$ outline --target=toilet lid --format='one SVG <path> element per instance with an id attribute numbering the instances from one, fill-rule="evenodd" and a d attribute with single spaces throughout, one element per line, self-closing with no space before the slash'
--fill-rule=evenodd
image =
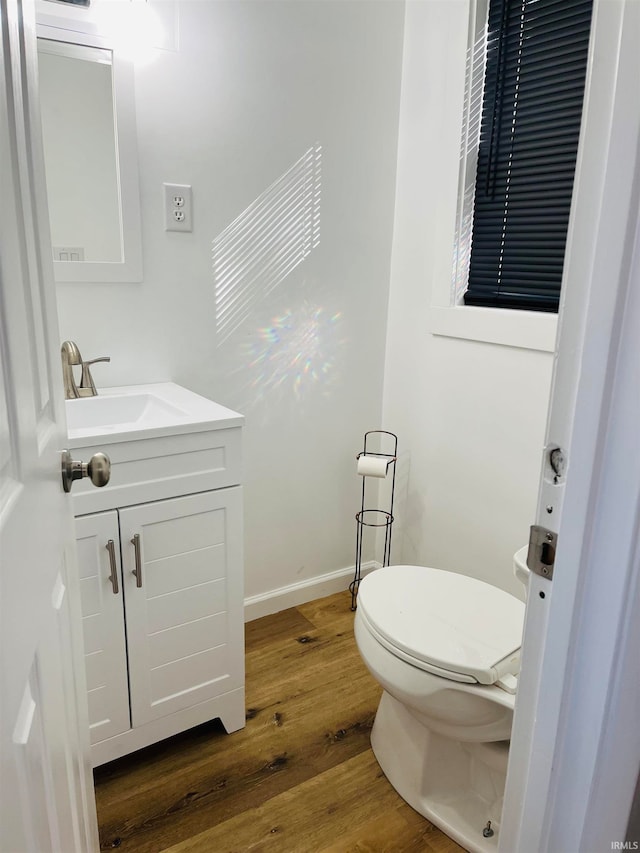
<path id="1" fill-rule="evenodd" d="M 358 606 L 369 628 L 388 649 L 417 666 L 455 680 L 492 684 L 508 672 L 518 673 L 525 605 L 509 594 L 485 582 L 452 572 L 417 566 L 390 566 L 373 571 L 362 580 L 358 592 Z"/>

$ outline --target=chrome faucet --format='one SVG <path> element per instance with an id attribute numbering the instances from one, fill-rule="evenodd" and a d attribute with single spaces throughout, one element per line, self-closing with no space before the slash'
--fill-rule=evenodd
<path id="1" fill-rule="evenodd" d="M 70 341 L 64 341 L 61 347 L 61 355 L 64 387 L 65 399 L 74 399 L 84 397 L 97 396 L 97 390 L 90 371 L 90 365 L 99 362 L 109 362 L 111 357 L 102 357 L 83 362 L 77 343 Z M 75 365 L 81 365 L 82 369 L 80 385 L 76 384 L 73 369 Z"/>

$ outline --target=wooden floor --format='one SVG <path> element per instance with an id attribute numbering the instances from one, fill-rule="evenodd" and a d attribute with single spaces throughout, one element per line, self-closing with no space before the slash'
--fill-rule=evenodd
<path id="1" fill-rule="evenodd" d="M 344 592 L 254 621 L 246 626 L 247 728 L 228 736 L 216 722 L 202 726 L 95 770 L 101 850 L 118 849 L 135 853 L 244 853 L 250 851 L 277 853 L 430 853 L 451 853 L 463 850 L 403 802 L 383 776 L 369 747 L 369 737 L 380 692 L 359 658 L 353 637 L 349 592 Z"/>

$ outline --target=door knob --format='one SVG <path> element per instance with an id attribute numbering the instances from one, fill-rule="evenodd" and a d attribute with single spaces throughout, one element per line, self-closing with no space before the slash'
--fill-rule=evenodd
<path id="1" fill-rule="evenodd" d="M 63 450 L 61 462 L 62 483 L 65 492 L 70 492 L 74 481 L 88 476 L 95 487 L 102 487 L 109 483 L 111 467 L 110 458 L 105 454 L 100 452 L 93 455 L 87 463 L 77 460 L 73 460 L 69 450 Z"/>

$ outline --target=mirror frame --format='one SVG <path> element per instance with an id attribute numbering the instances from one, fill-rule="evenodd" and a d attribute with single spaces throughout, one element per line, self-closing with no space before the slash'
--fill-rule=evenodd
<path id="1" fill-rule="evenodd" d="M 53 261 L 55 281 L 63 283 L 133 283 L 142 281 L 142 242 L 138 166 L 133 63 L 119 55 L 109 40 L 97 34 L 82 32 L 75 29 L 38 22 L 37 27 L 37 37 L 45 39 L 111 50 L 115 132 L 121 217 L 122 261 L 81 261 L 75 262 Z"/>

